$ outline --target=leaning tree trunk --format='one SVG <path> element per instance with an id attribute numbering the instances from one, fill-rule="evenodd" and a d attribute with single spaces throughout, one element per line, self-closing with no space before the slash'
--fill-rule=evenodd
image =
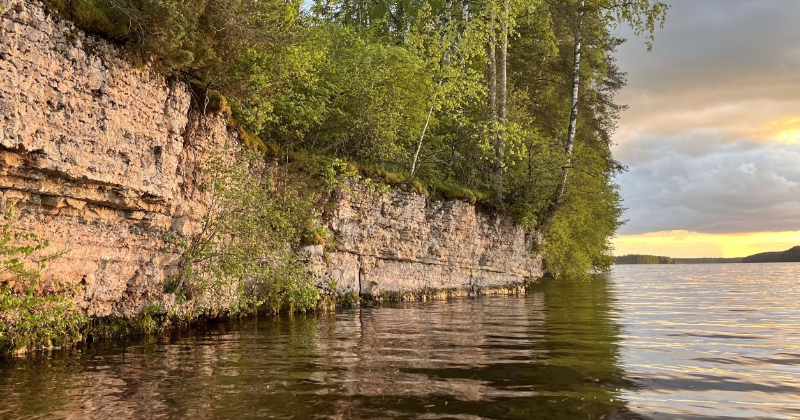
<path id="1" fill-rule="evenodd" d="M 548 221 L 553 217 L 555 212 L 561 203 L 566 189 L 569 172 L 571 167 L 577 126 L 579 105 L 580 67 L 581 57 L 583 16 L 584 14 L 585 0 L 581 0 L 580 5 L 578 24 L 575 35 L 574 55 L 571 108 L 567 139 L 565 147 L 566 162 L 562 170 L 561 178 L 559 186 L 550 207 L 551 207 L 548 215 Z"/>
<path id="2" fill-rule="evenodd" d="M 436 105 L 436 101 L 445 79 L 443 76 L 439 81 L 434 93 L 426 118 L 424 125 L 417 143 L 413 158 L 409 177 L 407 182 L 411 182 L 415 176 L 418 169 L 419 157 L 421 151 L 425 136 L 429 127 L 432 116 Z M 452 0 L 446 0 L 445 7 L 445 28 L 448 28 L 452 19 L 451 11 L 452 5 Z M 446 50 L 442 61 L 445 65 L 449 63 L 449 54 Z"/>
<path id="3" fill-rule="evenodd" d="M 424 138 L 429 127 L 431 119 L 436 104 L 436 100 L 445 78 L 441 78 L 437 86 L 431 104 L 427 113 L 427 117 L 420 136 L 418 140 L 413 159 L 409 178 L 407 182 L 411 182 L 415 176 L 419 167 L 418 164 L 419 155 L 423 144 Z"/>

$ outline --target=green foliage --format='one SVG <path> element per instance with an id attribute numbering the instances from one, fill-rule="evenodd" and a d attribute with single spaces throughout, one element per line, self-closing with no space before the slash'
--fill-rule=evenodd
<path id="1" fill-rule="evenodd" d="M 251 49 L 238 64 L 237 73 L 247 80 L 247 92 L 236 99 L 234 110 L 247 129 L 262 138 L 273 138 L 290 149 L 299 148 L 367 161 L 400 162 L 408 159 L 409 142 L 420 130 L 425 119 L 426 105 L 431 88 L 422 62 L 405 48 L 381 44 L 347 29 L 333 26 L 310 27 L 298 44 L 286 47 L 277 56 Z"/>
<path id="2" fill-rule="evenodd" d="M 43 272 L 49 262 L 59 257 L 63 253 L 45 253 L 50 243 L 34 234 L 13 228 L 15 216 L 13 206 L 4 213 L 4 222 L 0 239 L 0 354 L 17 349 L 49 348 L 69 344 L 80 339 L 82 329 L 87 321 L 86 315 L 73 306 L 73 299 L 79 289 L 70 285 L 51 280 L 46 291 L 42 286 Z"/>
<path id="3" fill-rule="evenodd" d="M 109 317 L 93 319 L 89 321 L 88 326 L 85 328 L 87 337 L 90 333 L 94 339 L 121 339 L 139 336 L 150 336 L 163 331 L 175 323 L 186 322 L 187 320 L 181 320 L 176 317 L 170 317 L 160 305 L 152 303 L 142 308 L 139 314 L 132 318 Z"/>
<path id="4" fill-rule="evenodd" d="M 603 175 L 587 170 L 574 171 L 568 187 L 569 192 L 561 208 L 554 216 L 543 232 L 546 238 L 543 248 L 543 252 L 548 268 L 558 274 L 576 278 L 587 277 L 587 270 L 606 271 L 613 262 L 610 240 L 620 225 L 619 218 L 622 212 L 621 201 L 616 185 L 608 181 Z M 577 151 L 577 163 L 582 169 L 596 166 L 584 161 L 601 159 L 598 155 L 588 147 L 579 144 Z"/>
<path id="5" fill-rule="evenodd" d="M 625 83 L 624 73 L 617 68 L 613 54 L 622 41 L 611 30 L 625 23 L 651 47 L 655 30 L 663 24 L 668 5 L 658 0 L 572 0 L 558 1 L 484 0 L 473 2 L 390 0 L 317 0 L 308 15 L 300 12 L 300 1 L 190 0 L 45 0 L 49 7 L 75 20 L 78 26 L 125 44 L 134 55 L 151 62 L 167 74 L 191 76 L 202 111 L 226 115 L 231 128 L 250 149 L 291 164 L 292 170 L 309 175 L 312 185 L 326 191 L 338 185 L 337 177 L 363 179 L 376 190 L 390 184 L 428 196 L 485 203 L 514 215 L 518 222 L 545 235 L 544 251 L 552 268 L 560 272 L 582 273 L 607 267 L 611 260 L 608 240 L 618 226 L 621 212 L 614 177 L 624 169 L 611 155 L 612 136 L 622 107 L 613 100 Z M 267 261 L 242 265 L 219 260 L 223 278 L 249 279 L 250 284 L 278 284 L 278 271 L 295 280 L 293 264 L 266 239 L 262 250 L 244 240 L 240 251 L 267 252 Z M 276 223 L 262 228 L 291 243 L 324 244 L 324 232 L 285 220 L 270 200 L 263 207 L 253 194 L 241 194 L 239 203 L 217 190 L 232 206 L 257 205 L 265 218 L 278 214 Z M 507 92 L 502 122 L 491 108 L 491 63 L 508 27 Z M 571 111 L 574 52 L 577 39 L 582 40 L 575 156 L 568 155 L 566 140 Z M 278 197 L 292 197 L 290 183 L 268 176 L 258 188 L 278 190 Z M 223 241 L 217 240 L 211 248 L 216 259 L 239 251 L 220 251 Z M 225 218 L 209 221 L 222 230 L 257 229 L 225 225 Z M 560 195 L 561 173 L 569 173 L 566 195 Z M 259 272 L 255 267 L 276 263 L 276 273 Z M 204 266 L 203 275 L 212 274 L 211 266 Z M 197 244 L 188 244 L 187 250 L 196 251 Z"/>
<path id="6" fill-rule="evenodd" d="M 292 24 L 298 17 L 300 5 L 299 1 L 197 0 L 43 0 L 48 7 L 65 17 L 73 20 L 82 30 L 103 36 L 127 47 L 132 54 L 146 61 L 152 61 L 158 68 L 167 73 L 189 73 L 207 83 L 228 88 L 235 86 L 237 82 L 230 77 L 232 64 L 247 50 L 253 47 L 265 51 L 273 48 L 291 35 Z"/>
<path id="7" fill-rule="evenodd" d="M 232 118 L 232 112 L 226 98 L 217 90 L 210 89 L 206 92 L 202 106 L 202 111 L 214 114 L 220 114 L 230 119 Z"/>
<path id="8" fill-rule="evenodd" d="M 278 168 L 265 167 L 255 154 L 247 150 L 237 152 L 233 146 L 227 145 L 213 151 L 205 162 L 208 189 L 213 197 L 201 231 L 185 242 L 174 243 L 183 255 L 181 271 L 168 287 L 184 299 L 192 299 L 199 305 L 201 311 L 207 311 L 234 295 L 237 305 L 230 311 L 250 313 L 266 310 L 304 311 L 314 308 L 320 294 L 311 279 L 307 277 L 304 266 L 290 247 L 310 238 L 324 240 L 325 230 L 315 227 L 314 194 L 304 184 L 292 181 Z"/>

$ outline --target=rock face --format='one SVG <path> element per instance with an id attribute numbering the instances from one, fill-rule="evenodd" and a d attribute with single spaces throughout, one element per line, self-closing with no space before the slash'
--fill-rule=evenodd
<path id="1" fill-rule="evenodd" d="M 68 23 L 49 16 L 38 2 L 0 0 L 3 13 L 0 23 L 0 187 L 4 201 L 15 200 L 20 208 L 20 227 L 49 240 L 53 251 L 70 251 L 50 268 L 49 276 L 66 281 L 85 284 L 82 305 L 91 316 L 134 315 L 160 288 L 176 256 L 161 252 L 164 247 L 163 234 L 170 229 L 185 231 L 203 214 L 204 197 L 197 188 L 195 159 L 205 143 L 229 136 L 224 120 L 202 121 L 191 109 L 190 90 L 181 83 L 169 82 L 149 69 L 135 69 L 108 43 L 83 35 Z"/>
<path id="2" fill-rule="evenodd" d="M 71 24 L 49 15 L 36 0 L 0 0 L 0 195 L 4 202 L 15 201 L 21 209 L 19 226 L 49 240 L 52 249 L 70 251 L 50 268 L 49 276 L 84 285 L 81 306 L 92 316 L 132 316 L 155 297 L 163 301 L 162 284 L 173 268 L 178 256 L 165 251 L 164 233 L 191 234 L 205 213 L 206 197 L 200 187 L 197 159 L 209 145 L 236 138 L 221 117 L 203 117 L 192 105 L 190 89 L 182 83 L 170 81 L 150 69 L 132 67 L 112 45 L 79 32 Z M 338 194 L 323 217 L 335 239 L 335 251 L 312 246 L 306 250 L 312 270 L 322 283 L 334 280 L 337 290 L 375 296 L 382 292 L 412 292 L 422 289 L 457 289 L 501 286 L 541 275 L 541 260 L 530 252 L 535 239 L 505 219 L 489 216 L 469 204 L 456 201 L 432 202 L 421 196 L 397 191 L 379 196 L 356 184 Z"/>
<path id="3" fill-rule="evenodd" d="M 323 216 L 335 241 L 335 252 L 325 252 L 320 246 L 312 250 L 311 266 L 320 278 L 334 282 L 341 292 L 377 297 L 388 292 L 396 296 L 441 291 L 448 291 L 456 293 L 484 291 L 518 285 L 525 279 L 541 276 L 541 259 L 531 252 L 538 238 L 503 217 L 495 216 L 463 201 L 433 201 L 414 193 L 395 191 L 385 194 L 377 194 L 358 184 L 352 184 L 338 193 L 331 211 Z"/>

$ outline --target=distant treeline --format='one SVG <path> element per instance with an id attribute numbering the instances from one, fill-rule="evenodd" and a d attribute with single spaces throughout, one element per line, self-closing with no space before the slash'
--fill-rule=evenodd
<path id="1" fill-rule="evenodd" d="M 796 246 L 785 251 L 769 252 L 760 253 L 741 258 L 674 258 L 663 256 L 645 255 L 633 254 L 615 257 L 615 264 L 705 264 L 728 263 L 755 263 L 800 262 L 800 246 Z"/>
<path id="2" fill-rule="evenodd" d="M 668 257 L 662 256 L 631 254 L 632 255 L 627 255 L 615 257 L 615 263 L 618 264 L 676 264 L 675 259 Z"/>
<path id="3" fill-rule="evenodd" d="M 800 246 L 796 246 L 785 251 L 759 253 L 744 258 L 742 262 L 747 263 L 759 263 L 782 262 L 800 262 Z"/>
<path id="4" fill-rule="evenodd" d="M 631 255 L 620 256 L 615 258 L 615 263 L 618 264 L 706 264 L 729 263 L 738 263 L 742 262 L 743 258 L 673 258 L 664 256 L 644 255 L 633 254 Z"/>

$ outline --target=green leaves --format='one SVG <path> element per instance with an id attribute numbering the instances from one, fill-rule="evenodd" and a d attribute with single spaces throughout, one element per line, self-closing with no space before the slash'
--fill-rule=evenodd
<path id="1" fill-rule="evenodd" d="M 276 55 L 251 51 L 238 63 L 237 72 L 248 77 L 247 91 L 236 99 L 235 113 L 247 123 L 248 129 L 260 136 L 294 148 L 318 150 L 359 159 L 398 161 L 408 152 L 406 146 L 421 127 L 429 94 L 432 89 L 430 79 L 426 77 L 424 63 L 404 48 L 397 46 L 384 46 L 352 30 L 329 25 L 309 29 L 300 42 L 285 48 Z"/>
<path id="2" fill-rule="evenodd" d="M 316 0 L 308 13 L 302 12 L 300 0 L 45 0 L 49 6 L 76 20 L 79 26 L 128 46 L 131 52 L 170 75 L 187 75 L 228 98 L 237 129 L 248 144 L 274 143 L 282 148 L 286 160 L 299 153 L 338 158 L 402 178 L 410 186 L 426 186 L 443 196 L 479 200 L 475 191 L 495 190 L 494 206 L 510 212 L 527 228 L 544 230 L 549 259 L 562 270 L 584 271 L 607 264 L 607 236 L 613 234 L 620 212 L 613 177 L 622 167 L 611 155 L 612 136 L 622 107 L 613 100 L 626 79 L 614 61 L 614 50 L 621 42 L 610 29 L 626 23 L 652 47 L 654 31 L 663 24 L 669 6 L 662 0 L 566 0 L 562 1 L 488 0 L 471 1 L 429 0 Z M 286 220 L 277 206 L 292 206 L 290 188 L 284 204 L 257 195 L 241 182 L 219 186 L 218 193 L 233 184 L 246 189 L 226 199 L 232 207 L 259 206 L 272 224 L 239 225 L 237 217 L 212 221 L 223 232 L 242 230 L 236 238 L 257 237 L 256 230 L 265 229 L 278 237 L 292 236 L 297 220 Z M 221 275 L 233 278 L 270 277 L 252 264 L 238 265 L 236 253 L 245 249 L 276 253 L 241 242 L 242 250 L 222 249 L 218 238 L 210 238 L 215 257 L 231 256 L 230 261 L 220 260 Z M 575 157 L 570 165 L 564 153 L 570 116 L 576 38 L 580 40 L 579 91 Z M 559 177 L 566 168 L 570 176 L 569 193 L 559 211 Z M 502 62 L 490 72 L 491 50 Z M 261 180 L 262 188 L 277 188 L 274 180 Z"/>
<path id="3" fill-rule="evenodd" d="M 248 50 L 270 51 L 290 39 L 300 12 L 300 1 L 266 0 L 262 1 L 238 0 L 43 0 L 49 8 L 75 21 L 78 26 L 88 32 L 98 34 L 127 47 L 132 55 L 146 62 L 151 62 L 162 71 L 169 74 L 186 73 L 216 87 L 224 87 L 225 93 L 231 93 L 240 82 L 232 78 L 231 66 Z"/>
<path id="4" fill-rule="evenodd" d="M 620 197 L 615 184 L 610 183 L 590 170 L 575 170 L 572 175 L 564 204 L 544 230 L 546 240 L 542 249 L 549 269 L 560 275 L 578 278 L 586 277 L 589 270 L 600 271 L 608 270 L 612 262 L 610 241 L 620 224 L 619 220 L 622 210 Z"/>
<path id="5" fill-rule="evenodd" d="M 246 150 L 238 150 L 234 145 L 224 145 L 210 153 L 204 162 L 210 199 L 210 207 L 203 228 L 185 243 L 174 243 L 175 250 L 182 254 L 181 271 L 170 283 L 170 290 L 187 300 L 193 300 L 201 312 L 215 310 L 226 305 L 219 304 L 233 297 L 235 306 L 228 309 L 232 312 L 252 313 L 267 310 L 305 311 L 314 308 L 319 297 L 319 291 L 290 246 L 299 244 L 305 234 L 322 234 L 313 223 L 316 217 L 313 205 L 315 198 L 301 183 L 290 182 L 284 173 L 277 168 L 265 168 L 262 161 L 253 153 Z"/>
<path id="6" fill-rule="evenodd" d="M 79 339 L 83 328 L 88 320 L 85 314 L 73 306 L 73 299 L 80 288 L 51 278 L 45 291 L 42 287 L 43 271 L 49 262 L 63 255 L 63 252 L 48 254 L 44 253 L 49 246 L 48 242 L 33 233 L 21 231 L 14 227 L 16 216 L 13 204 L 5 210 L 0 243 L 0 354 L 16 349 L 37 348 L 49 348 L 71 343 Z"/>

